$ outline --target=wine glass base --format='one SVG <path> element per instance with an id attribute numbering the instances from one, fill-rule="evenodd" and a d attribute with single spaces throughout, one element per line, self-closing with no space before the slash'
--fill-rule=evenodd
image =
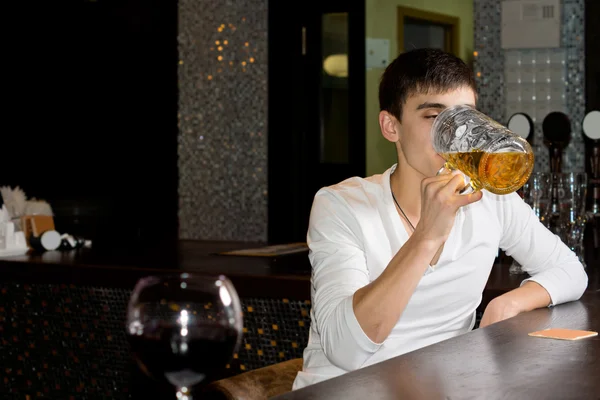
<path id="1" fill-rule="evenodd" d="M 182 387 L 177 387 L 176 398 L 179 400 L 193 400 L 191 392 L 191 388 L 184 386 L 180 386 Z"/>

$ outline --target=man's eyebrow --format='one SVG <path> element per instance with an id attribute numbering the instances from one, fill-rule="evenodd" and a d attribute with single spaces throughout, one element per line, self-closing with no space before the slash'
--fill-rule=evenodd
<path id="1" fill-rule="evenodd" d="M 416 110 L 419 110 L 432 108 L 439 109 L 444 109 L 448 107 L 444 104 L 440 103 L 434 103 L 426 102 L 417 106 Z M 465 104 L 468 106 L 473 107 L 471 108 L 476 108 L 474 104 Z"/>
<path id="2" fill-rule="evenodd" d="M 426 102 L 421 104 L 415 109 L 417 110 L 426 109 L 430 108 L 443 109 L 447 108 L 447 106 L 443 104 L 439 103 L 434 103 Z"/>

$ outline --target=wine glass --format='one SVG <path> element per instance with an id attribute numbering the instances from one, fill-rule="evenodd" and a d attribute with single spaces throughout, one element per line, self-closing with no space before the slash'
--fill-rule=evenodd
<path id="1" fill-rule="evenodd" d="M 544 226 L 548 228 L 550 224 L 549 220 L 551 215 L 552 179 L 551 173 L 541 172 L 535 172 L 523 187 L 523 199 L 532 209 Z"/>
<path id="2" fill-rule="evenodd" d="M 133 353 L 141 370 L 147 375 L 161 381 L 166 381 L 175 386 L 178 400 L 192 400 L 191 391 L 193 386 L 209 381 L 224 368 L 240 345 L 243 325 L 240 301 L 233 285 L 225 276 L 212 276 L 183 273 L 178 275 L 156 276 L 145 277 L 137 282 L 128 304 L 126 322 L 126 334 Z"/>
<path id="3" fill-rule="evenodd" d="M 552 177 L 550 173 L 540 172 L 534 172 L 522 188 L 522 194 L 523 200 L 527 203 L 543 225 L 549 228 L 550 224 L 551 208 Z M 520 263 L 513 259 L 508 273 L 517 275 L 523 273 L 522 267 Z"/>
<path id="4" fill-rule="evenodd" d="M 559 212 L 558 215 L 556 232 L 564 243 L 575 252 L 575 253 L 585 268 L 583 241 L 585 228 L 588 218 L 586 211 L 587 181 L 587 173 L 563 173 L 557 175 L 558 199 Z"/>

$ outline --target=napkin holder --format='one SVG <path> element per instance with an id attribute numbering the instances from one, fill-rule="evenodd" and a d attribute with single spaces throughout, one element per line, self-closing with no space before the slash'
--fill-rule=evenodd
<path id="1" fill-rule="evenodd" d="M 4 204 L 0 212 L 0 258 L 22 255 L 26 253 L 29 249 L 24 232 L 20 231 L 15 231 L 15 224 L 11 221 L 10 216 Z"/>

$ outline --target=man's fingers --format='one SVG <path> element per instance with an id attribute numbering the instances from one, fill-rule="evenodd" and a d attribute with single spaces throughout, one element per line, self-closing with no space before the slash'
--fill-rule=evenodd
<path id="1" fill-rule="evenodd" d="M 472 203 L 479 201 L 483 196 L 483 192 L 479 190 L 473 193 L 465 195 L 459 195 L 458 203 L 459 207 L 465 206 Z"/>
<path id="2" fill-rule="evenodd" d="M 435 176 L 426 178 L 422 180 L 422 186 L 435 182 L 446 182 L 450 181 L 453 177 L 459 174 L 463 174 L 459 171 L 455 171 L 457 170 L 452 171 L 446 170 L 449 171 Z"/>
<path id="3" fill-rule="evenodd" d="M 453 175 L 452 179 L 447 183 L 445 188 L 443 189 L 445 190 L 452 194 L 454 194 L 458 192 L 464 188 L 466 184 L 465 181 L 464 177 L 461 172 L 456 171 L 451 174 L 452 175 Z"/>
<path id="4" fill-rule="evenodd" d="M 424 193 L 426 197 L 431 198 L 437 194 L 435 193 L 437 193 L 442 190 L 449 180 L 447 177 L 445 179 L 430 181 L 427 183 L 423 184 L 422 193 Z"/>
<path id="5" fill-rule="evenodd" d="M 427 178 L 422 181 L 422 191 L 426 196 L 428 198 L 438 197 L 439 198 L 453 198 L 453 202 L 459 207 L 460 207 L 479 201 L 482 197 L 482 192 L 478 191 L 468 194 L 460 194 L 459 192 L 465 188 L 467 184 L 464 177 L 463 173 L 457 170 L 455 170 L 448 173 L 443 173 L 434 177 Z"/>

